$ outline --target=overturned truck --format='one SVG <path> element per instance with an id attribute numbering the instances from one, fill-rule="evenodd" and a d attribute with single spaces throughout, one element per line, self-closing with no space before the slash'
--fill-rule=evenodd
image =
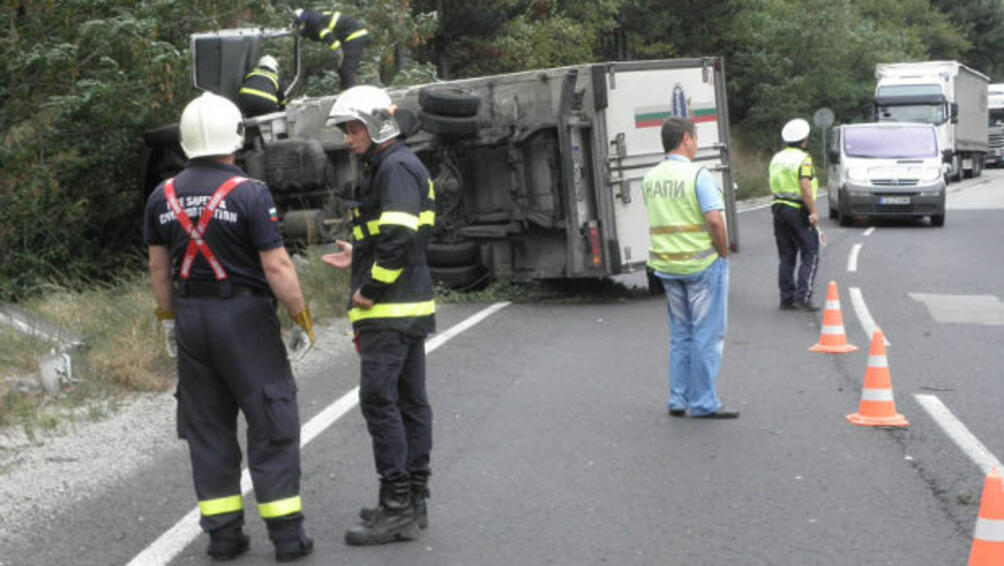
<path id="1" fill-rule="evenodd" d="M 659 126 L 668 116 L 686 116 L 696 123 L 700 148 L 696 159 L 710 170 L 724 189 L 731 249 L 738 249 L 723 59 L 709 58 L 587 64 L 452 81 L 389 90 L 404 115 L 418 118 L 403 125 L 404 140 L 424 162 L 435 180 L 436 225 L 427 255 L 434 279 L 461 289 L 488 279 L 518 280 L 606 277 L 645 269 L 648 245 L 647 216 L 640 188 L 642 176 L 663 158 Z M 343 204 L 352 199 L 360 169 L 339 128 L 325 125 L 336 96 L 293 98 L 282 112 L 246 119 L 246 143 L 237 160 L 250 175 L 266 182 L 273 193 L 287 240 L 309 243 L 323 242 L 344 235 Z M 286 30 L 240 29 L 193 35 L 192 40 L 194 86 L 234 99 L 241 79 L 259 57 L 267 40 L 288 35 Z M 144 190 L 149 191 L 184 165 L 175 125 L 146 133 L 141 173 Z M 294 44 L 296 74 L 287 90 L 292 91 L 299 77 L 299 43 Z"/>

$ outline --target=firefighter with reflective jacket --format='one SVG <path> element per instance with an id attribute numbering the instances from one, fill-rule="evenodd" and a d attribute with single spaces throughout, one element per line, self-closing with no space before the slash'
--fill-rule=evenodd
<path id="1" fill-rule="evenodd" d="M 188 442 L 202 528 L 211 536 L 207 552 L 213 559 L 228 560 L 246 551 L 250 541 L 243 531 L 244 513 L 241 486 L 241 453 L 237 438 L 238 411 L 246 417 L 249 467 L 260 514 L 266 524 L 278 561 L 293 560 L 311 552 L 314 542 L 304 533 L 300 493 L 299 418 L 295 383 L 287 355 L 303 355 L 314 342 L 311 315 L 305 303 L 294 267 L 283 245 L 271 196 L 265 184 L 248 178 L 234 164 L 234 152 L 243 145 L 242 118 L 237 106 L 225 98 L 206 92 L 185 106 L 180 122 L 181 146 L 190 160 L 182 172 L 158 186 L 146 203 L 144 230 L 157 315 L 164 325 L 169 355 L 177 356 L 177 434 Z M 275 309 L 276 298 L 286 307 L 297 326 L 288 344 L 284 346 Z"/>
<path id="2" fill-rule="evenodd" d="M 432 435 L 432 413 L 426 395 L 424 337 L 435 329 L 433 285 L 426 259 L 426 244 L 434 222 L 434 190 L 427 170 L 411 150 L 395 139 L 400 133 L 389 95 L 373 86 L 357 86 L 339 95 L 330 113 L 328 123 L 342 127 L 351 150 L 363 160 L 366 170 L 350 213 L 354 244 L 339 241 L 340 252 L 323 256 L 325 262 L 340 268 L 352 267 L 349 317 L 354 329 L 361 358 L 360 403 L 372 440 L 376 469 L 380 479 L 378 507 L 361 510 L 362 524 L 345 533 L 348 545 L 368 545 L 413 538 L 427 524 L 426 503 Z"/>
<path id="3" fill-rule="evenodd" d="M 805 119 L 792 119 L 782 129 L 782 138 L 788 147 L 774 155 L 769 166 L 769 181 L 773 199 L 772 206 L 774 233 L 779 256 L 778 280 L 780 295 L 780 309 L 785 310 L 817 311 L 818 307 L 811 302 L 813 284 L 818 264 L 819 238 L 817 230 L 818 220 L 815 203 L 818 187 L 818 181 L 811 156 L 806 151 L 810 130 L 810 124 Z M 800 262 L 796 281 L 794 274 L 798 258 Z"/>
<path id="4" fill-rule="evenodd" d="M 319 12 L 297 8 L 294 12 L 294 26 L 301 36 L 326 44 L 335 56 L 340 82 L 340 88 L 343 92 L 356 85 L 356 74 L 363 51 L 370 41 L 369 32 L 358 20 L 340 11 L 331 11 Z"/>
<path id="5" fill-rule="evenodd" d="M 279 66 L 277 61 L 272 55 L 264 55 L 259 60 L 257 66 L 245 75 L 242 85 L 238 92 L 238 104 L 245 117 L 253 117 L 283 110 L 285 103 L 284 96 L 279 77 Z"/>

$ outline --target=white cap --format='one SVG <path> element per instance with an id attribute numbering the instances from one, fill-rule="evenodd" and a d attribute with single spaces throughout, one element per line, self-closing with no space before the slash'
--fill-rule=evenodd
<path id="1" fill-rule="evenodd" d="M 782 129 L 781 135 L 784 142 L 789 143 L 798 142 L 808 137 L 811 128 L 809 124 L 806 120 L 800 118 L 789 120 Z"/>
<path id="2" fill-rule="evenodd" d="M 361 85 L 350 88 L 339 95 L 329 114 L 327 125 L 337 125 L 352 121 L 359 121 L 364 124 L 373 143 L 379 144 L 394 138 L 400 134 L 400 129 L 396 121 L 393 117 L 393 104 L 390 97 L 384 90 L 374 86 Z"/>
<path id="3" fill-rule="evenodd" d="M 242 147 L 244 141 L 242 116 L 237 106 L 228 99 L 210 92 L 206 92 L 187 104 L 182 114 L 179 125 L 181 146 L 188 158 L 233 154 Z"/>
<path id="4" fill-rule="evenodd" d="M 277 60 L 272 56 L 266 54 L 260 58 L 258 62 L 258 66 L 266 68 L 270 70 L 274 73 L 278 73 L 279 69 L 279 65 Z"/>

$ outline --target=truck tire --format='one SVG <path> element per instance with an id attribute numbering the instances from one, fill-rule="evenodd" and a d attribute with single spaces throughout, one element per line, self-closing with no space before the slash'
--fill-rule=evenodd
<path id="1" fill-rule="evenodd" d="M 487 270 L 481 265 L 476 264 L 472 265 L 453 267 L 430 267 L 430 273 L 434 282 L 455 290 L 470 290 L 483 283 L 487 282 L 488 278 Z"/>
<path id="2" fill-rule="evenodd" d="M 462 117 L 445 116 L 422 111 L 420 115 L 423 129 L 431 133 L 452 138 L 470 137 L 477 134 L 479 128 L 479 124 L 476 116 Z"/>
<path id="3" fill-rule="evenodd" d="M 466 266 L 479 263 L 480 247 L 477 242 L 468 240 L 457 242 L 430 242 L 427 247 L 426 254 L 428 264 L 432 267 L 453 267 Z"/>
<path id="4" fill-rule="evenodd" d="M 469 117 L 477 114 L 481 101 L 479 96 L 459 87 L 453 86 L 431 86 L 420 89 L 419 94 L 419 103 L 422 109 L 433 114 L 455 117 Z"/>

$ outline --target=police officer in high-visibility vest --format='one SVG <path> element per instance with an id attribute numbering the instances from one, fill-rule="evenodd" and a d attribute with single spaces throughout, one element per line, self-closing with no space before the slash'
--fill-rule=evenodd
<path id="1" fill-rule="evenodd" d="M 238 104 L 245 117 L 253 117 L 282 110 L 285 104 L 284 95 L 280 82 L 278 61 L 272 55 L 264 55 L 259 60 L 257 66 L 245 75 L 242 85 L 238 92 Z"/>
<path id="2" fill-rule="evenodd" d="M 392 115 L 394 108 L 388 95 L 374 86 L 357 86 L 341 94 L 330 111 L 329 122 L 343 128 L 350 149 L 364 161 L 365 173 L 358 187 L 357 200 L 350 211 L 354 245 L 339 240 L 340 252 L 321 258 L 337 268 L 351 268 L 351 296 L 349 312 L 361 357 L 360 404 L 370 432 L 380 487 L 377 507 L 361 510 L 362 523 L 346 532 L 345 541 L 351 545 L 371 545 L 415 537 L 427 524 L 426 502 L 432 440 L 432 412 L 428 402 L 425 383 L 424 337 L 434 330 L 434 288 L 425 256 L 428 238 L 434 223 L 434 190 L 427 169 L 410 149 L 396 140 L 401 130 Z"/>
<path id="3" fill-rule="evenodd" d="M 698 151 L 697 133 L 694 124 L 685 118 L 670 118 L 662 125 L 661 136 L 666 158 L 646 175 L 642 182 L 642 192 L 648 213 L 650 237 L 648 266 L 661 281 L 667 298 L 670 333 L 668 414 L 677 418 L 688 414 L 693 418 L 738 419 L 739 412 L 724 407 L 716 392 L 716 384 L 721 363 L 725 335 L 728 282 L 728 245 L 722 192 L 707 169 L 692 162 Z"/>
<path id="4" fill-rule="evenodd" d="M 818 218 L 815 202 L 818 190 L 818 182 L 811 156 L 806 151 L 810 130 L 810 124 L 805 119 L 794 119 L 786 123 L 781 132 L 782 138 L 788 147 L 774 155 L 769 166 L 769 181 L 773 199 L 772 206 L 774 234 L 779 256 L 778 282 L 780 293 L 780 309 L 785 310 L 817 311 L 819 307 L 812 303 L 813 282 L 818 265 L 819 251 Z M 798 259 L 797 281 L 794 275 Z"/>
<path id="5" fill-rule="evenodd" d="M 319 12 L 297 8 L 294 12 L 294 27 L 303 37 L 326 44 L 335 56 L 340 82 L 340 90 L 344 91 L 356 85 L 356 74 L 363 51 L 370 41 L 369 32 L 358 20 L 340 11 L 329 11 Z"/>
<path id="6" fill-rule="evenodd" d="M 249 467 L 260 514 L 266 524 L 278 561 L 293 560 L 311 552 L 314 543 L 304 532 L 300 490 L 299 422 L 296 387 L 287 355 L 302 356 L 314 341 L 311 317 L 300 288 L 296 271 L 283 245 L 272 198 L 265 184 L 248 178 L 234 163 L 234 153 L 244 142 L 241 113 L 231 100 L 206 92 L 185 106 L 180 122 L 181 146 L 190 160 L 182 172 L 155 188 L 146 204 L 144 237 L 148 246 L 151 281 L 157 305 L 156 316 L 163 322 L 169 354 L 177 356 L 177 432 L 188 443 L 202 527 L 211 536 L 207 554 L 218 560 L 230 559 L 246 551 L 250 541 L 243 531 L 244 513 L 241 486 L 241 453 L 237 438 L 238 411 L 246 417 Z M 288 344 L 283 343 L 275 307 L 276 299 L 285 306 L 296 325 Z"/>

